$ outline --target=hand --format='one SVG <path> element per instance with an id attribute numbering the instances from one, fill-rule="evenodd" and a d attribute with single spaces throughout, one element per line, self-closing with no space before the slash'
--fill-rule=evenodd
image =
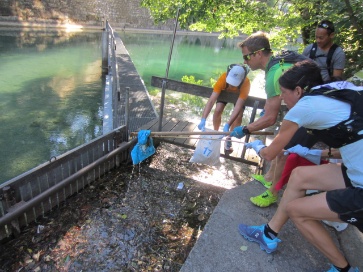
<path id="1" fill-rule="evenodd" d="M 266 147 L 261 140 L 255 140 L 255 141 L 248 143 L 245 144 L 245 147 L 248 148 L 253 148 L 258 155 L 259 155 L 261 149 L 265 147 Z"/>
<path id="2" fill-rule="evenodd" d="M 229 132 L 230 126 L 227 122 L 224 126 L 223 131 L 224 132 Z"/>
<path id="3" fill-rule="evenodd" d="M 240 139 L 245 136 L 245 133 L 243 132 L 243 128 L 242 126 L 238 126 L 237 128 L 236 126 L 230 134 L 231 137 L 234 137 Z"/>
<path id="4" fill-rule="evenodd" d="M 198 128 L 199 130 L 204 131 L 205 130 L 206 118 L 202 118 L 200 124 L 199 122 Z"/>
<path id="5" fill-rule="evenodd" d="M 311 151 L 309 148 L 301 146 L 302 145 L 297 145 L 295 146 L 290 148 L 283 154 L 295 153 L 300 156 L 304 158 L 317 165 L 320 165 L 321 159 L 322 150 L 315 149 L 311 149 Z"/>

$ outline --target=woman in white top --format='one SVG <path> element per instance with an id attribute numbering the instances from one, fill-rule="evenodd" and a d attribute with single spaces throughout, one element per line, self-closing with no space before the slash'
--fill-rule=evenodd
<path id="1" fill-rule="evenodd" d="M 358 268 L 351 267 L 344 256 L 337 247 L 320 220 L 326 220 L 338 222 L 346 222 L 354 225 L 363 233 L 363 161 L 361 157 L 363 153 L 363 137 L 356 133 L 357 137 L 350 143 L 341 146 L 341 140 L 346 138 L 344 134 L 339 136 L 336 142 L 342 157 L 343 164 L 327 164 L 316 166 L 297 167 L 292 173 L 286 189 L 275 214 L 268 224 L 259 226 L 248 226 L 243 224 L 239 225 L 239 233 L 249 240 L 259 243 L 261 248 L 269 253 L 276 250 L 279 240 L 276 236 L 288 219 L 292 220 L 298 229 L 305 237 L 311 243 L 329 259 L 332 265 L 329 271 L 358 271 Z M 296 64 L 282 75 L 279 80 L 281 91 L 281 97 L 289 109 L 282 123 L 279 133 L 270 145 L 266 147 L 258 139 L 246 146 L 252 148 L 264 159 L 271 160 L 275 158 L 301 126 L 320 132 L 327 132 L 328 137 L 332 128 L 338 124 L 347 125 L 343 121 L 350 119 L 351 107 L 348 103 L 322 95 L 304 95 L 305 91 L 321 87 L 322 82 L 319 67 L 313 63 L 304 61 Z M 359 88 L 348 82 L 335 82 L 327 86 L 332 88 L 353 89 L 358 90 Z M 310 189 L 324 192 L 311 196 L 306 196 L 305 192 Z M 331 137 L 335 140 L 336 133 Z"/>

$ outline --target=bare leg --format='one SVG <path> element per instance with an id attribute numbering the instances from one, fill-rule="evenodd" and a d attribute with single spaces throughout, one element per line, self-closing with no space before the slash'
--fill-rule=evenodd
<path id="1" fill-rule="evenodd" d="M 239 113 L 237 117 L 230 127 L 230 131 L 232 131 L 235 127 L 240 126 L 241 126 L 242 122 L 242 121 L 244 110 L 243 108 Z"/>
<path id="2" fill-rule="evenodd" d="M 324 164 L 326 165 L 297 167 L 292 173 L 286 189 L 277 210 L 275 214 L 269 223 L 269 225 L 274 231 L 279 232 L 288 219 L 290 217 L 304 236 L 332 262 L 335 266 L 343 267 L 347 265 L 347 261 L 340 252 L 327 232 L 318 220 L 324 220 L 339 221 L 338 216 L 329 209 L 325 199 L 325 193 L 314 196 L 306 197 L 305 193 L 307 189 L 314 189 L 322 191 L 326 191 L 345 188 L 340 165 L 330 164 Z"/>
<path id="3" fill-rule="evenodd" d="M 273 181 L 274 177 L 274 174 L 277 160 L 276 158 L 271 161 L 269 170 L 267 172 L 264 176 L 265 180 L 270 182 Z"/>
<path id="4" fill-rule="evenodd" d="M 280 179 L 287 159 L 287 155 L 284 155 L 284 151 L 281 151 L 275 159 L 276 161 L 274 174 L 272 182 L 272 184 L 269 190 L 273 193 L 272 194 L 276 196 L 278 192 L 275 188 L 276 185 Z"/>
<path id="5" fill-rule="evenodd" d="M 214 130 L 218 131 L 221 124 L 222 116 L 222 114 L 226 105 L 223 103 L 216 103 L 216 105 L 213 116 L 213 124 Z"/>
<path id="6" fill-rule="evenodd" d="M 328 206 L 326 200 L 326 192 L 320 194 L 295 200 L 290 202 L 287 207 L 287 211 L 290 218 L 299 230 L 310 243 L 312 244 L 330 260 L 330 262 L 339 267 L 345 267 L 348 263 L 344 256 L 336 246 L 332 238 L 322 224 L 320 220 L 323 219 L 334 221 L 340 221 L 337 214 L 331 211 Z"/>

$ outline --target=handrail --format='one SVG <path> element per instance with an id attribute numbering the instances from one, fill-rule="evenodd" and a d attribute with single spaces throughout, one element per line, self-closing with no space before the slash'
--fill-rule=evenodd
<path id="1" fill-rule="evenodd" d="M 104 98 L 104 118 L 103 132 L 106 133 L 121 125 L 121 123 L 118 117 L 117 111 L 113 110 L 120 101 L 120 89 L 118 67 L 116 56 L 116 41 L 115 34 L 113 29 L 110 25 L 108 21 L 106 21 L 105 26 L 102 37 L 102 62 L 103 70 L 106 74 Z"/>

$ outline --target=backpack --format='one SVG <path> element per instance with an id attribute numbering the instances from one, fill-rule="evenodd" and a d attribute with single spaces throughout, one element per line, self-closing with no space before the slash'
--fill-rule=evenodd
<path id="1" fill-rule="evenodd" d="M 339 46 L 338 45 L 334 43 L 330 48 L 326 57 L 327 57 L 326 62 L 329 77 L 332 77 L 333 73 L 333 67 L 331 67 L 331 65 L 332 57 L 335 51 Z M 317 43 L 315 42 L 312 47 L 309 54 L 309 58 L 313 59 L 314 60 L 317 58 L 321 57 L 325 57 L 325 55 L 323 54 L 316 56 L 317 47 Z"/>
<path id="2" fill-rule="evenodd" d="M 294 64 L 301 61 L 306 60 L 310 60 L 309 58 L 296 52 L 297 51 L 287 50 L 283 50 L 275 56 L 273 56 L 267 66 L 266 72 L 270 70 L 271 67 L 278 63 L 280 63 L 281 67 L 284 63 L 289 63 Z"/>
<path id="3" fill-rule="evenodd" d="M 356 141 L 363 139 L 363 135 L 359 132 L 363 130 L 363 87 L 358 87 L 351 83 L 344 81 L 341 81 L 323 85 L 311 89 L 304 94 L 304 96 L 322 95 L 348 103 L 351 105 L 351 112 L 349 118 L 334 126 L 328 129 L 322 130 L 310 130 L 313 134 L 318 136 L 321 141 L 334 148 L 338 148 Z"/>

